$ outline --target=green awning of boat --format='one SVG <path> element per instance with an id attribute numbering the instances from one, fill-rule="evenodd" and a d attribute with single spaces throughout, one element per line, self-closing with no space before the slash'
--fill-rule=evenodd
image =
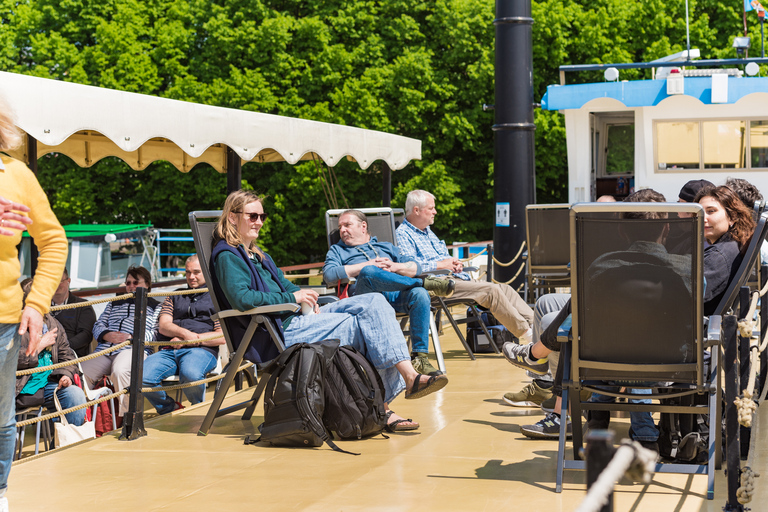
<path id="1" fill-rule="evenodd" d="M 69 224 L 63 226 L 68 239 L 75 239 L 79 241 L 94 242 L 102 242 L 107 234 L 114 234 L 118 239 L 123 238 L 132 238 L 141 236 L 145 234 L 148 228 L 152 228 L 152 224 Z M 30 236 L 26 231 L 22 236 Z"/>

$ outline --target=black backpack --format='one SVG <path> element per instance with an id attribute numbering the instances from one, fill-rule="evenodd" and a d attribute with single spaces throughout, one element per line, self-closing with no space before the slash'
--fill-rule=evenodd
<path id="1" fill-rule="evenodd" d="M 246 445 L 257 441 L 276 446 L 298 446 L 319 447 L 326 441 L 335 449 L 323 424 L 322 419 L 325 408 L 324 382 L 326 370 L 339 346 L 339 340 L 328 340 L 317 343 L 301 343 L 290 346 L 265 367 L 262 379 L 268 379 L 264 395 L 264 421 L 259 427 L 261 437 L 252 442 L 249 435 L 245 440 Z"/>
<path id="2" fill-rule="evenodd" d="M 658 426 L 659 432 L 658 442 L 660 455 L 664 458 L 679 462 L 702 464 L 707 463 L 708 453 L 709 428 L 707 415 L 703 414 L 691 414 L 661 413 Z M 668 405 L 698 405 L 706 402 L 709 396 L 705 394 L 664 399 L 661 402 Z"/>
<path id="3" fill-rule="evenodd" d="M 365 357 L 352 347 L 340 346 L 327 370 L 325 382 L 325 395 L 326 401 L 323 422 L 327 429 L 334 432 L 342 439 L 360 439 L 382 433 L 386 425 L 386 414 L 384 404 L 385 390 L 379 373 Z"/>

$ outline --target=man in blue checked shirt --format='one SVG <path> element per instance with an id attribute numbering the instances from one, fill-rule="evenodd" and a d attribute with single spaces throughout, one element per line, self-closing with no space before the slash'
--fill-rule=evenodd
<path id="1" fill-rule="evenodd" d="M 412 258 L 419 263 L 423 272 L 446 269 L 452 272 L 455 282 L 453 298 L 473 300 L 491 312 L 495 318 L 520 340 L 521 344 L 530 343 L 532 337 L 533 311 L 511 286 L 487 282 L 471 281 L 469 276 L 463 269 L 461 261 L 450 256 L 445 243 L 436 236 L 430 229 L 436 215 L 435 195 L 423 190 L 413 190 L 406 197 L 406 219 L 396 230 L 398 245 L 401 255 Z"/>

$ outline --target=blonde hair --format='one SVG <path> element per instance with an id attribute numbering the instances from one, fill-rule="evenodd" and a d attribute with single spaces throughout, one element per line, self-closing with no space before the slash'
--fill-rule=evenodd
<path id="1" fill-rule="evenodd" d="M 15 124 L 15 115 L 4 99 L 0 96 L 0 151 L 6 151 L 14 149 L 20 146 L 22 142 L 22 137 L 21 133 Z"/>
<path id="2" fill-rule="evenodd" d="M 222 212 L 214 232 L 214 237 L 216 240 L 221 239 L 225 240 L 230 246 L 236 247 L 245 244 L 236 226 L 229 222 L 229 213 L 242 213 L 247 205 L 253 202 L 259 202 L 263 205 L 263 198 L 252 191 L 239 190 L 229 194 L 225 201 Z M 262 259 L 264 254 L 253 241 L 250 247 L 245 248 L 249 251 L 256 253 Z"/>

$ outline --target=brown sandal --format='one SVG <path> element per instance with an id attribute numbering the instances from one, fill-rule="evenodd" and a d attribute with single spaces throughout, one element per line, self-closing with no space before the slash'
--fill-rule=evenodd
<path id="1" fill-rule="evenodd" d="M 416 399 L 424 397 L 443 388 L 448 383 L 448 379 L 446 375 L 428 376 L 419 374 L 415 380 L 410 390 L 406 390 L 405 399 Z M 426 384 L 421 384 L 423 378 L 427 378 Z"/>

